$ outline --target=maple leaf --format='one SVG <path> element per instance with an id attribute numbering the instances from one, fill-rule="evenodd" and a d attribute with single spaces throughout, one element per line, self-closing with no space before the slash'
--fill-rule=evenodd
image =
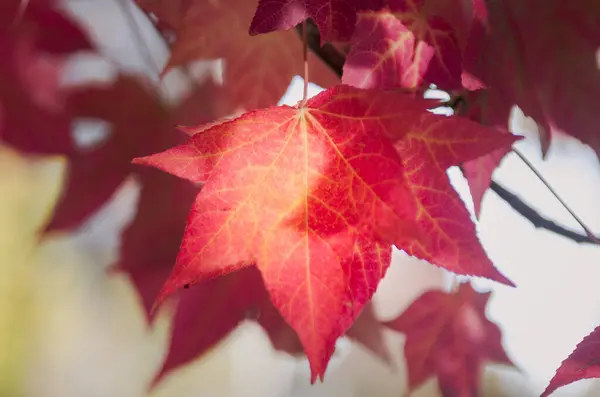
<path id="1" fill-rule="evenodd" d="M 485 38 L 475 37 L 480 42 L 478 55 L 470 57 L 471 62 L 465 66 L 468 72 L 483 81 L 506 106 L 517 104 L 526 115 L 531 117 L 541 126 L 540 133 L 543 154 L 547 153 L 552 131 L 563 131 L 589 145 L 600 154 L 600 139 L 596 127 L 600 122 L 596 98 L 600 97 L 600 74 L 597 66 L 596 53 L 600 40 L 597 27 L 600 23 L 600 9 L 595 1 L 589 0 L 575 2 L 530 0 L 510 0 L 501 2 L 488 2 L 487 19 L 479 30 Z"/>
<path id="2" fill-rule="evenodd" d="M 453 271 L 484 276 L 510 284 L 492 265 L 480 246 L 471 243 L 469 232 L 477 243 L 473 225 L 463 227 L 453 219 L 446 221 L 438 209 L 455 203 L 443 197 L 452 193 L 441 190 L 442 205 L 437 205 L 435 193 L 429 196 L 421 178 L 436 180 L 437 185 L 428 189 L 451 188 L 444 170 L 455 162 L 468 160 L 512 142 L 514 138 L 490 134 L 486 128 L 464 119 L 436 116 L 426 110 L 433 103 L 400 93 L 357 89 L 347 86 L 336 86 L 309 100 L 304 107 L 281 106 L 249 112 L 234 120 L 203 127 L 185 144 L 133 162 L 153 166 L 194 182 L 206 183 L 192 207 L 174 270 L 157 299 L 158 303 L 183 286 L 193 284 L 256 264 L 262 275 L 273 303 L 299 336 L 311 365 L 312 381 L 323 374 L 337 338 L 349 328 L 373 293 L 390 262 L 391 243 Z M 433 233 L 436 242 L 433 248 L 422 230 Z M 394 147 L 391 140 L 402 142 Z"/>
<path id="3" fill-rule="evenodd" d="M 450 167 L 476 159 L 484 155 L 499 150 L 506 150 L 519 138 L 510 134 L 502 134 L 460 116 L 446 117 L 429 113 L 422 115 L 411 115 L 418 120 L 404 120 L 404 122 L 420 126 L 411 130 L 395 146 L 403 162 L 411 190 L 419 205 L 417 221 L 433 240 L 433 244 L 428 248 L 420 247 L 417 239 L 396 246 L 410 254 L 455 273 L 485 277 L 510 285 L 515 285 L 496 269 L 485 252 L 476 234 L 475 227 L 463 202 L 450 183 L 446 170 Z"/>
<path id="4" fill-rule="evenodd" d="M 424 0 L 396 0 L 388 3 L 388 9 L 359 13 L 358 19 L 350 53 L 344 66 L 343 83 L 365 88 L 379 88 L 386 89 L 396 87 L 414 88 L 427 87 L 432 83 L 443 89 L 453 89 L 461 87 L 461 38 L 467 36 L 459 31 L 469 29 L 470 19 L 454 24 L 450 23 L 455 18 L 451 8 L 444 6 L 444 2 Z"/>
<path id="5" fill-rule="evenodd" d="M 486 155 L 470 161 L 465 162 L 462 166 L 463 171 L 468 183 L 474 206 L 474 210 L 476 217 L 480 216 L 482 199 L 491 184 L 493 173 L 500 164 L 507 154 L 511 151 L 511 147 L 504 147 Z M 482 124 L 494 127 L 500 133 L 507 133 L 506 126 L 509 114 L 511 109 L 501 103 L 495 104 L 491 102 L 497 98 L 487 90 L 479 90 L 465 93 L 464 94 L 466 105 L 458 109 L 458 113 Z"/>
<path id="6" fill-rule="evenodd" d="M 412 223 L 416 209 L 405 185 L 401 162 L 384 133 L 389 133 L 408 110 L 393 99 L 404 97 L 395 93 L 368 92 L 340 86 L 325 92 L 310 100 L 305 108 L 283 106 L 250 112 L 235 120 L 216 125 L 193 136 L 186 144 L 136 162 L 154 165 L 195 182 L 207 182 L 192 208 L 175 269 L 159 297 L 159 301 L 185 284 L 191 284 L 256 263 L 264 279 L 272 301 L 299 336 L 311 365 L 314 379 L 323 374 L 336 340 L 351 324 L 371 296 L 390 263 L 390 247 L 371 243 L 357 233 L 368 230 L 375 236 L 390 243 L 403 238 L 420 238 L 421 234 Z M 421 102 L 411 108 L 423 107 Z"/>
<path id="7" fill-rule="evenodd" d="M 280 30 L 289 30 L 309 17 L 314 20 L 320 30 L 321 44 L 325 41 L 347 41 L 351 38 L 356 22 L 356 15 L 359 10 L 377 10 L 383 7 L 384 2 L 380 0 L 369 1 L 361 0 L 344 1 L 340 0 L 288 0 L 284 1 L 266 0 L 260 0 L 250 27 L 250 34 L 262 34 Z"/>
<path id="8" fill-rule="evenodd" d="M 255 318 L 267 332 L 275 348 L 297 354 L 300 343 L 297 336 L 271 303 L 259 273 L 254 266 L 223 277 L 207 281 L 184 292 L 177 304 L 169 353 L 154 381 L 154 386 L 169 372 L 203 354 L 231 332 L 242 320 Z M 176 256 L 183 233 L 188 211 L 199 190 L 190 183 L 157 170 L 147 169 L 141 171 L 140 178 L 142 189 L 136 218 L 124 234 L 120 259 L 116 268 L 127 272 L 138 289 L 147 314 L 150 314 L 152 303 L 168 275 Z M 229 113 L 231 109 L 218 101 L 220 92 L 212 88 L 181 104 L 175 113 L 177 122 L 196 123 Z M 383 359 L 389 359 L 381 338 L 380 330 L 373 325 L 370 331 L 351 328 L 347 333 L 353 337 Z M 194 99 L 211 98 L 212 109 L 202 114 L 192 112 Z M 356 324 L 377 324 L 366 307 Z M 185 135 L 177 134 L 179 140 Z M 195 133 L 186 129 L 186 133 Z"/>
<path id="9" fill-rule="evenodd" d="M 249 110 L 276 104 L 285 93 L 293 76 L 303 75 L 303 59 L 301 42 L 298 34 L 292 31 L 282 32 L 252 37 L 248 33 L 248 28 L 257 3 L 252 0 L 224 0 L 217 2 L 205 0 L 191 0 L 181 8 L 179 20 L 167 11 L 146 1 L 142 2 L 142 6 L 149 6 L 148 10 L 158 13 L 158 17 L 177 24 L 176 29 L 177 38 L 172 48 L 171 56 L 163 73 L 174 67 L 198 60 L 224 59 L 224 86 L 234 104 Z M 338 76 L 311 52 L 309 56 L 309 74 L 311 81 L 323 87 L 328 87 L 339 82 Z M 163 0 L 162 5 L 169 0 Z"/>
<path id="10" fill-rule="evenodd" d="M 600 377 L 600 344 L 598 343 L 600 339 L 600 327 L 597 327 L 580 342 L 566 360 L 564 360 L 558 369 L 547 387 L 540 397 L 547 397 L 560 387 L 564 386 L 579 380 L 586 379 L 596 378 Z"/>
<path id="11" fill-rule="evenodd" d="M 476 396 L 479 383 L 480 366 L 487 360 L 505 364 L 512 365 L 501 344 L 501 331 L 498 326 L 487 319 L 485 315 L 485 309 L 491 293 L 480 293 L 475 291 L 469 283 L 462 283 L 454 294 L 436 290 L 427 291 L 418 298 L 400 315 L 395 319 L 385 323 L 387 327 L 406 334 L 404 351 L 408 366 L 409 378 L 409 387 L 411 391 L 433 376 L 437 376 L 443 396 Z"/>

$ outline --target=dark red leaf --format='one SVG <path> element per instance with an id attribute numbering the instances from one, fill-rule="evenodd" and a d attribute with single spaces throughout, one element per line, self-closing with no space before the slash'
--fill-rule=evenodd
<path id="1" fill-rule="evenodd" d="M 512 365 L 501 344 L 501 332 L 498 326 L 488 320 L 485 315 L 485 309 L 491 293 L 477 293 L 469 283 L 463 283 L 454 294 L 435 290 L 426 292 L 414 301 L 399 317 L 386 323 L 388 327 L 406 334 L 406 340 L 404 350 L 409 372 L 409 387 L 412 391 L 432 376 L 436 376 L 444 397 L 468 396 L 473 397 L 477 396 L 481 367 L 486 360 Z"/>

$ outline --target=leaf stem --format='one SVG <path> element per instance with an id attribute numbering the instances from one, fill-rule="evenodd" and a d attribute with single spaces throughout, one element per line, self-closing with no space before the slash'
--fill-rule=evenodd
<path id="1" fill-rule="evenodd" d="M 303 97 L 301 105 L 303 108 L 307 101 L 308 95 L 309 69 L 308 71 L 308 47 L 307 32 L 306 19 L 302 23 L 302 35 L 303 49 L 304 71 Z"/>
<path id="2" fill-rule="evenodd" d="M 546 187 L 554 196 L 558 201 L 560 203 L 582 228 L 588 236 L 593 240 L 598 243 L 600 242 L 593 232 L 587 226 L 574 212 L 558 194 L 549 183 L 541 174 L 529 160 L 517 149 L 513 148 L 512 150 L 521 160 L 536 176 Z"/>

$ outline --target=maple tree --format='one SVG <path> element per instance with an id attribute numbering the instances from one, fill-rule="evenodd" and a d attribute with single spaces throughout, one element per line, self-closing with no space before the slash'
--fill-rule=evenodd
<path id="1" fill-rule="evenodd" d="M 600 157 L 597 107 L 600 89 L 596 50 L 600 45 L 600 5 L 594 1 L 564 2 L 557 0 L 387 0 L 340 1 L 336 0 L 136 0 L 171 48 L 170 57 L 160 76 L 199 61 L 223 60 L 223 83 L 191 80 L 191 89 L 180 103 L 170 106 L 150 82 L 121 72 L 113 82 L 63 86 L 60 78 L 73 54 L 98 51 L 83 29 L 51 0 L 6 0 L 0 6 L 0 140 L 27 154 L 62 154 L 70 164 L 65 189 L 47 231 L 76 229 L 106 203 L 127 178 L 134 174 L 142 188 L 135 218 L 123 233 L 119 256 L 111 271 L 126 272 L 139 292 L 149 323 L 165 299 L 175 307 L 169 352 L 154 382 L 209 350 L 247 318 L 260 323 L 276 349 L 308 357 L 312 381 L 324 377 L 337 340 L 345 334 L 365 346 L 384 361 L 391 362 L 381 334 L 385 326 L 405 334 L 410 390 L 436 375 L 443 396 L 477 396 L 480 370 L 486 360 L 512 365 L 501 344 L 501 329 L 486 318 L 485 309 L 491 293 L 477 293 L 468 282 L 448 291 L 427 291 L 394 320 L 381 322 L 370 302 L 389 266 L 394 248 L 456 274 L 486 278 L 510 286 L 515 286 L 488 258 L 467 208 L 449 181 L 447 170 L 458 165 L 469 183 L 476 216 L 480 216 L 483 195 L 491 188 L 531 222 L 579 242 L 599 243 L 583 222 L 584 236 L 545 219 L 492 179 L 495 168 L 513 148 L 519 138 L 508 131 L 509 114 L 515 104 L 539 124 L 542 153 L 547 153 L 553 135 L 564 132 L 591 146 Z M 597 328 L 578 345 L 558 370 L 543 396 L 578 379 L 600 377 L 599 333 Z M 82 118 L 100 119 L 112 126 L 109 136 L 93 148 L 81 148 L 72 136 L 72 123 Z M 296 106 L 276 106 L 294 76 L 305 76 L 304 97 Z M 433 86 L 451 95 L 445 104 L 422 95 Z M 308 80 L 326 89 L 312 98 L 307 97 Z M 450 106 L 452 116 L 433 114 L 433 108 Z"/>

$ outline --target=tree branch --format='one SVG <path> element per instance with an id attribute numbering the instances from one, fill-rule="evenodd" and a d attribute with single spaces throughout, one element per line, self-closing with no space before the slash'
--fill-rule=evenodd
<path id="1" fill-rule="evenodd" d="M 594 240 L 586 235 L 575 232 L 557 224 L 541 215 L 535 210 L 529 206 L 517 196 L 496 182 L 492 180 L 490 188 L 494 192 L 517 212 L 532 223 L 534 227 L 548 230 L 578 243 L 586 243 L 597 244 Z"/>
<path id="2" fill-rule="evenodd" d="M 517 196 L 498 183 L 492 180 L 490 188 L 493 191 L 514 210 L 530 222 L 534 227 L 545 229 L 559 235 L 578 243 L 599 244 L 596 240 L 584 234 L 579 233 L 566 228 L 544 217 Z M 326 42 L 322 47 L 320 44 L 320 35 L 317 26 L 310 18 L 306 23 L 307 31 L 307 40 L 309 48 L 327 65 L 341 78 L 343 71 L 343 67 L 345 60 L 345 56 L 333 46 Z M 298 32 L 302 38 L 302 23 L 297 26 Z M 458 102 L 464 99 L 460 98 Z"/>

